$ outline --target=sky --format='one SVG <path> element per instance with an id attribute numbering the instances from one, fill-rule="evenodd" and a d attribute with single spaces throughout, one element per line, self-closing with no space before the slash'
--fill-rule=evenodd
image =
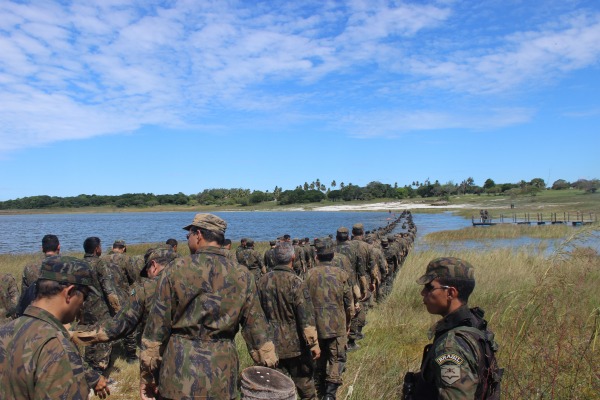
<path id="1" fill-rule="evenodd" d="M 480 186 L 489 178 L 500 184 L 541 178 L 546 181 L 600 178 L 600 2 L 594 0 L 376 1 L 234 1 L 220 0 L 154 1 L 150 0 L 26 1 L 2 0 L 0 10 L 0 201 L 36 195 L 73 196 L 81 194 L 117 195 L 127 193 L 194 194 L 210 188 L 289 189 L 318 179 L 328 187 L 332 181 L 365 185 L 373 180 L 403 186 L 416 181 L 460 182 L 470 177 Z"/>

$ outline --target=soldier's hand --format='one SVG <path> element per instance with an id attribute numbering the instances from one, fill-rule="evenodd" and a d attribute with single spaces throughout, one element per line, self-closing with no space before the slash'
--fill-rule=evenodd
<path id="1" fill-rule="evenodd" d="M 311 349 L 311 353 L 313 360 L 317 361 L 320 357 L 321 351 L 319 346 L 316 346 Z"/>
<path id="2" fill-rule="evenodd" d="M 101 375 L 99 380 L 96 385 L 93 389 L 95 394 L 96 395 L 102 399 L 103 399 L 107 398 L 110 394 L 110 390 L 107 384 L 107 381 L 105 377 Z"/>
<path id="3" fill-rule="evenodd" d="M 361 308 L 361 306 L 359 302 L 357 302 L 356 301 L 355 306 L 356 313 L 360 312 Z"/>

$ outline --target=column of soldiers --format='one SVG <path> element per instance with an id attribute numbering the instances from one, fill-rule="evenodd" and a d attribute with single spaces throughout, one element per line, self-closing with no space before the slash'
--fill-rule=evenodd
<path id="1" fill-rule="evenodd" d="M 85 257 L 73 264 L 71 258 L 61 256 L 58 240 L 55 235 L 46 235 L 42 241 L 43 261 L 24 269 L 21 303 L 26 303 L 21 314 L 32 318 L 31 307 L 41 304 L 37 286 L 45 281 L 40 276 L 41 271 L 68 271 L 63 274 L 44 274 L 65 284 L 76 280 L 70 277 L 71 266 L 88 274 L 85 302 L 79 305 L 77 315 L 59 320 L 71 322 L 69 335 L 74 342 L 86 347 L 80 363 L 87 387 L 102 397 L 108 394 L 107 384 L 114 359 L 112 348 L 115 340 L 126 339 L 127 361 L 134 362 L 139 345 L 141 372 L 140 395 L 143 399 L 158 398 L 235 398 L 238 375 L 236 350 L 232 340 L 240 327 L 251 356 L 256 364 L 279 368 L 293 378 L 302 399 L 335 399 L 346 363 L 346 352 L 359 348 L 356 342 L 362 339 L 368 309 L 385 298 L 412 245 L 416 232 L 410 213 L 405 213 L 386 226 L 366 233 L 362 224 L 355 224 L 351 232 L 343 226 L 337 230 L 335 241 L 330 237 L 315 239 L 311 245 L 309 238 L 292 240 L 288 234 L 271 243 L 264 256 L 255 251 L 252 239 L 243 239 L 235 254 L 225 247 L 226 222 L 212 214 L 197 214 L 192 223 L 184 227 L 191 256 L 177 257 L 175 239 L 165 245 L 149 249 L 143 258 L 127 257 L 125 241 L 114 241 L 110 254 L 103 256 L 100 238 L 90 237 L 84 241 Z M 11 318 L 18 314 L 18 290 L 3 289 L 3 293 L 12 293 L 12 300 L 1 302 L 4 318 Z M 401 235 L 391 233 L 404 217 L 409 230 Z M 2 385 L 13 378 L 9 370 L 4 370 L 0 375 Z M 75 358 L 77 351 L 70 353 L 71 363 L 79 363 Z M 59 329 L 57 335 L 64 339 L 66 333 Z M 7 330 L 1 340 L 9 340 Z M 0 280 L 10 286 L 9 278 Z"/>

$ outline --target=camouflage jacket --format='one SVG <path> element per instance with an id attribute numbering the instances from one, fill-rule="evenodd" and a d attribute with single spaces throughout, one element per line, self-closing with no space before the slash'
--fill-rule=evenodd
<path id="1" fill-rule="evenodd" d="M 11 274 L 0 274 L 0 325 L 15 317 L 16 309 L 19 299 L 19 293 L 16 280 Z"/>
<path id="2" fill-rule="evenodd" d="M 366 260 L 362 254 L 358 250 L 355 244 L 352 244 L 352 241 L 346 241 L 342 242 L 338 242 L 336 246 L 336 252 L 344 255 L 348 257 L 352 266 L 354 276 L 354 280 L 358 280 L 358 278 L 367 276 Z M 354 243 L 359 243 L 355 241 Z"/>
<path id="3" fill-rule="evenodd" d="M 0 399 L 88 399 L 89 391 L 101 377 L 91 369 L 85 370 L 81 356 L 70 340 L 67 330 L 51 313 L 34 306 L 28 306 L 23 316 L 0 327 Z"/>
<path id="4" fill-rule="evenodd" d="M 111 251 L 108 254 L 100 257 L 108 263 L 113 265 L 113 277 L 118 288 L 127 293 L 129 292 L 129 286 L 136 281 L 136 276 L 128 276 L 133 270 L 131 266 L 133 264 L 127 254 L 120 253 Z"/>
<path id="5" fill-rule="evenodd" d="M 461 326 L 479 327 L 481 322 L 475 318 L 467 306 L 463 305 L 456 311 L 448 315 L 434 326 L 434 342 L 426 347 L 422 362 L 420 374 L 421 378 L 425 383 L 424 387 L 435 388 L 440 399 L 456 400 L 461 399 L 474 399 L 479 381 L 479 367 L 478 360 L 481 355 L 481 350 L 480 346 L 474 347 L 462 337 L 456 334 Z"/>
<path id="6" fill-rule="evenodd" d="M 161 273 L 154 302 L 143 334 L 140 359 L 142 380 L 152 382 L 154 376 L 159 372 L 159 391 L 162 396 L 175 399 L 198 397 L 230 399 L 235 398 L 238 375 L 238 357 L 234 338 L 241 324 L 243 336 L 249 349 L 257 350 L 268 342 L 268 326 L 257 295 L 255 283 L 249 271 L 228 259 L 223 250 L 216 247 L 204 247 L 193 255 L 176 259 Z"/>
<path id="7" fill-rule="evenodd" d="M 244 265 L 250 270 L 259 269 L 263 269 L 263 258 L 258 251 L 253 248 L 246 248 L 238 255 L 241 260 L 240 264 Z"/>
<path id="8" fill-rule="evenodd" d="M 307 289 L 302 287 L 302 280 L 286 265 L 277 265 L 272 271 L 262 277 L 258 283 L 258 292 L 261 305 L 270 328 L 270 332 L 274 342 L 277 353 L 280 359 L 290 358 L 300 356 L 307 348 L 307 340 L 304 336 L 304 329 L 315 326 L 314 310 L 310 296 Z"/>
<path id="9" fill-rule="evenodd" d="M 372 251 L 372 247 L 364 241 L 362 236 L 360 237 L 356 237 L 351 240 L 350 245 L 355 247 L 358 253 L 360 258 L 364 261 L 366 275 L 373 281 L 376 277 L 376 262 L 373 257 Z"/>
<path id="10" fill-rule="evenodd" d="M 274 248 L 269 248 L 264 254 L 264 264 L 268 272 L 272 270 L 277 264 L 276 260 L 275 259 L 275 252 Z"/>
<path id="11" fill-rule="evenodd" d="M 393 273 L 397 271 L 399 263 L 398 260 L 397 253 L 394 248 L 388 247 L 383 247 L 383 252 L 385 257 L 387 261 L 389 273 Z"/>
<path id="12" fill-rule="evenodd" d="M 324 339 L 345 336 L 347 333 L 347 324 L 349 324 L 353 310 L 353 298 L 347 272 L 335 266 L 330 262 L 323 262 L 317 261 L 315 267 L 308 271 L 304 284 L 308 289 L 315 311 L 316 325 L 319 339 Z"/>
<path id="13" fill-rule="evenodd" d="M 21 294 L 23 293 L 39 278 L 41 265 L 46 258 L 46 256 L 38 260 L 40 261 L 35 262 L 24 267 L 22 274 Z M 58 255 L 50 256 L 51 257 L 59 257 Z"/>
<path id="14" fill-rule="evenodd" d="M 295 257 L 293 264 L 293 269 L 296 274 L 301 277 L 304 277 L 304 275 L 306 271 L 306 267 L 305 262 L 306 264 L 303 248 L 298 245 L 293 245 Z"/>
<path id="15" fill-rule="evenodd" d="M 106 262 L 97 257 L 85 254 L 84 260 L 88 262 L 94 271 L 96 280 L 95 286 L 102 295 L 98 296 L 92 292 L 84 303 L 81 312 L 81 324 L 86 325 L 93 325 L 101 321 L 105 321 L 110 319 L 112 315 L 114 315 L 119 311 L 114 307 L 120 308 L 119 298 L 117 289 L 114 283 L 113 277 L 110 268 Z M 112 300 L 112 305 L 109 301 L 109 295 Z"/>

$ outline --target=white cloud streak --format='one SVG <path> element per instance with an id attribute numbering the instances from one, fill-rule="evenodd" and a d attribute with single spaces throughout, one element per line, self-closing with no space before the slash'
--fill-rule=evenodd
<path id="1" fill-rule="evenodd" d="M 4 1 L 0 8 L 0 152 L 56 141 L 133 131 L 145 124 L 172 126 L 201 123 L 203 117 L 219 110 L 275 110 L 281 113 L 284 105 L 297 104 L 289 113 L 296 114 L 306 104 L 328 97 L 333 113 L 343 112 L 345 104 L 333 102 L 344 83 L 356 84 L 357 75 L 365 85 L 363 96 L 369 97 L 369 79 L 375 80 L 379 86 L 387 80 L 402 79 L 419 83 L 419 90 L 426 94 L 439 88 L 456 94 L 483 95 L 502 92 L 597 64 L 600 53 L 600 13 L 582 12 L 550 26 L 510 33 L 496 38 L 500 45 L 493 48 L 473 47 L 472 51 L 425 52 L 425 43 L 450 21 L 461 17 L 452 12 L 452 3 L 413 4 L 382 1 L 316 2 L 312 4 L 281 3 L 277 9 L 268 3 L 175 1 L 165 8 L 149 2 L 138 3 L 138 8 L 117 1 L 98 0 L 67 5 L 49 2 L 26 4 Z M 518 112 L 513 119 L 500 111 L 486 123 L 447 112 L 425 111 L 403 111 L 397 122 L 407 130 L 438 129 L 457 126 L 476 128 L 500 126 L 526 120 L 530 112 Z M 395 135 L 396 130 L 376 124 L 372 128 L 349 132 L 363 137 Z"/>

